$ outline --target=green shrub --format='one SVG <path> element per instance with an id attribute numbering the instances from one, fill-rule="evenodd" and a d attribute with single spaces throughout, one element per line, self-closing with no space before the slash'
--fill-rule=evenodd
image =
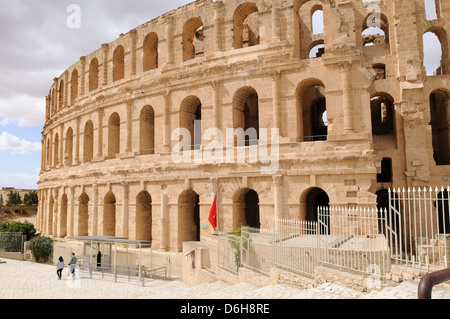
<path id="1" fill-rule="evenodd" d="M 48 262 L 53 252 L 53 241 L 51 238 L 42 236 L 36 236 L 30 240 L 30 249 L 36 261 L 37 262 L 41 262 L 45 263 Z"/>
<path id="2" fill-rule="evenodd" d="M 0 232 L 14 232 L 21 233 L 27 237 L 26 240 L 28 241 L 35 237 L 37 232 L 35 228 L 34 224 L 31 223 L 27 221 L 23 222 L 19 222 L 16 221 L 12 222 L 0 222 Z"/>

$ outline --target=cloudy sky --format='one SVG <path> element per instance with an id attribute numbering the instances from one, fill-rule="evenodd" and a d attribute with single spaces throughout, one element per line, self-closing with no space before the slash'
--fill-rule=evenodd
<path id="1" fill-rule="evenodd" d="M 53 82 L 53 78 L 60 76 L 64 70 L 77 61 L 80 56 L 86 55 L 100 48 L 101 44 L 113 41 L 118 38 L 120 33 L 124 33 L 162 14 L 192 1 L 193 0 L 168 0 L 164 1 L 154 0 L 0 0 L 0 33 L 2 41 L 0 52 L 0 187 L 36 188 L 40 169 L 41 151 L 41 136 L 45 113 L 45 98 Z M 70 28 L 67 23 L 75 12 L 69 10 L 71 4 L 76 4 L 80 10 L 80 28 Z"/>

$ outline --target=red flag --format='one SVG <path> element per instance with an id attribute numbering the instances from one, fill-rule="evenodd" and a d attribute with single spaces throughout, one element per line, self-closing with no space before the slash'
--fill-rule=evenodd
<path id="1" fill-rule="evenodd" d="M 210 212 L 209 217 L 208 219 L 215 231 L 217 227 L 217 196 L 215 196 Z"/>

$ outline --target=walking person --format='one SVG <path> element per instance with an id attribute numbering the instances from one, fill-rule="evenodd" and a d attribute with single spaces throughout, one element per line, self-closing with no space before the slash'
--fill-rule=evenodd
<path id="1" fill-rule="evenodd" d="M 62 272 L 64 268 L 64 261 L 62 256 L 60 256 L 57 263 L 57 271 L 58 279 L 61 280 L 62 276 Z"/>
<path id="2" fill-rule="evenodd" d="M 77 262 L 77 256 L 76 258 L 75 253 L 72 253 L 72 257 L 71 257 L 69 262 L 70 270 L 71 274 L 72 272 L 72 278 L 76 277 L 75 276 L 75 270 Z"/>

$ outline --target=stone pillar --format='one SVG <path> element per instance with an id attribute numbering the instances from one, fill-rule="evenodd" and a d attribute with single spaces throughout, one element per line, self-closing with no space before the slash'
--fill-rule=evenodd
<path id="1" fill-rule="evenodd" d="M 136 75 L 136 61 L 137 41 L 137 33 L 136 29 L 132 29 L 129 33 L 131 38 L 131 62 L 130 60 L 131 70 L 130 75 L 132 76 Z"/>
<path id="2" fill-rule="evenodd" d="M 92 209 L 92 236 L 97 236 L 98 213 L 98 186 L 97 184 L 93 184 L 93 190 Z"/>
<path id="3" fill-rule="evenodd" d="M 106 42 L 105 44 L 102 44 L 103 56 L 103 81 L 102 85 L 105 86 L 108 84 L 108 60 L 109 46 Z"/>
<path id="4" fill-rule="evenodd" d="M 98 115 L 98 137 L 97 156 L 99 158 L 103 156 L 103 108 L 101 107 L 99 107 L 97 111 Z"/>
<path id="5" fill-rule="evenodd" d="M 280 86 L 281 72 L 279 71 L 273 71 L 275 72 L 271 72 L 272 83 L 273 105 L 273 125 L 271 125 L 275 128 L 278 128 L 281 136 L 283 135 L 281 125 L 282 127 L 281 118 L 281 107 L 280 90 Z"/>
<path id="6" fill-rule="evenodd" d="M 341 73 L 343 90 L 343 106 L 344 124 L 344 128 L 345 132 L 354 132 L 353 108 L 352 89 L 352 85 L 351 68 L 352 62 L 348 61 L 346 62 L 338 63 L 341 69 Z"/>
<path id="7" fill-rule="evenodd" d="M 68 227 L 67 232 L 68 236 L 74 236 L 74 227 L 75 207 L 75 187 L 73 186 L 69 188 L 70 190 L 69 208 L 68 215 Z"/>
<path id="8" fill-rule="evenodd" d="M 161 236 L 160 241 L 160 249 L 164 251 L 170 250 L 169 249 L 169 221 L 168 200 L 168 195 L 163 192 L 161 195 L 161 221 L 160 228 L 161 226 L 160 232 Z"/>
<path id="9" fill-rule="evenodd" d="M 171 94 L 169 89 L 166 89 L 164 93 L 164 106 L 163 119 L 164 123 L 163 130 L 163 141 L 164 151 L 166 152 L 170 152 L 171 144 L 171 113 L 170 115 L 171 109 L 170 101 L 171 99 Z"/>
<path id="10" fill-rule="evenodd" d="M 214 128 L 221 130 L 220 111 L 220 90 L 221 82 L 219 81 L 212 81 L 211 83 L 210 81 L 210 85 L 213 90 L 213 122 Z"/>
<path id="11" fill-rule="evenodd" d="M 64 131 L 64 123 L 61 123 L 60 126 L 60 137 L 59 154 L 59 165 L 60 167 L 64 167 L 64 146 L 65 142 Z"/>
<path id="12" fill-rule="evenodd" d="M 275 218 L 279 219 L 283 218 L 283 203 L 282 192 L 283 180 L 283 176 L 274 176 L 273 178 L 274 192 L 274 206 Z"/>
<path id="13" fill-rule="evenodd" d="M 216 1 L 213 3 L 214 9 L 214 19 L 215 23 L 214 27 L 215 35 L 215 41 L 214 45 L 215 51 L 219 51 L 218 52 L 222 51 L 222 35 L 223 29 L 222 18 L 222 14 L 223 2 L 221 1 Z"/>
<path id="14" fill-rule="evenodd" d="M 128 238 L 128 218 L 129 220 L 128 211 L 128 183 L 124 182 L 122 182 L 122 237 Z"/>
<path id="15" fill-rule="evenodd" d="M 85 87 L 86 69 L 86 58 L 87 57 L 83 56 L 81 57 L 80 58 L 81 65 L 80 84 L 80 96 L 83 96 L 85 93 Z"/>
<path id="16" fill-rule="evenodd" d="M 273 41 L 280 41 L 281 37 L 280 35 L 281 31 L 280 19 L 279 8 L 278 9 L 275 5 L 275 3 L 272 8 L 272 22 L 271 20 L 272 26 L 272 37 Z"/>
<path id="17" fill-rule="evenodd" d="M 174 54 L 173 38 L 174 30 L 174 19 L 173 15 L 171 15 L 167 17 L 166 28 L 165 36 L 166 36 L 167 55 L 168 61 L 167 59 L 167 64 L 169 65 L 173 64 L 175 59 Z"/>
<path id="18" fill-rule="evenodd" d="M 126 144 L 126 148 L 125 153 L 130 153 L 132 150 L 132 125 L 131 110 L 133 103 L 133 101 L 131 100 L 127 100 L 126 103 L 127 112 L 126 113 L 126 122 L 127 120 L 126 127 L 127 133 Z"/>
<path id="19" fill-rule="evenodd" d="M 80 119 L 79 115 L 76 119 L 76 145 L 74 161 L 74 165 L 79 165 L 80 163 Z"/>

